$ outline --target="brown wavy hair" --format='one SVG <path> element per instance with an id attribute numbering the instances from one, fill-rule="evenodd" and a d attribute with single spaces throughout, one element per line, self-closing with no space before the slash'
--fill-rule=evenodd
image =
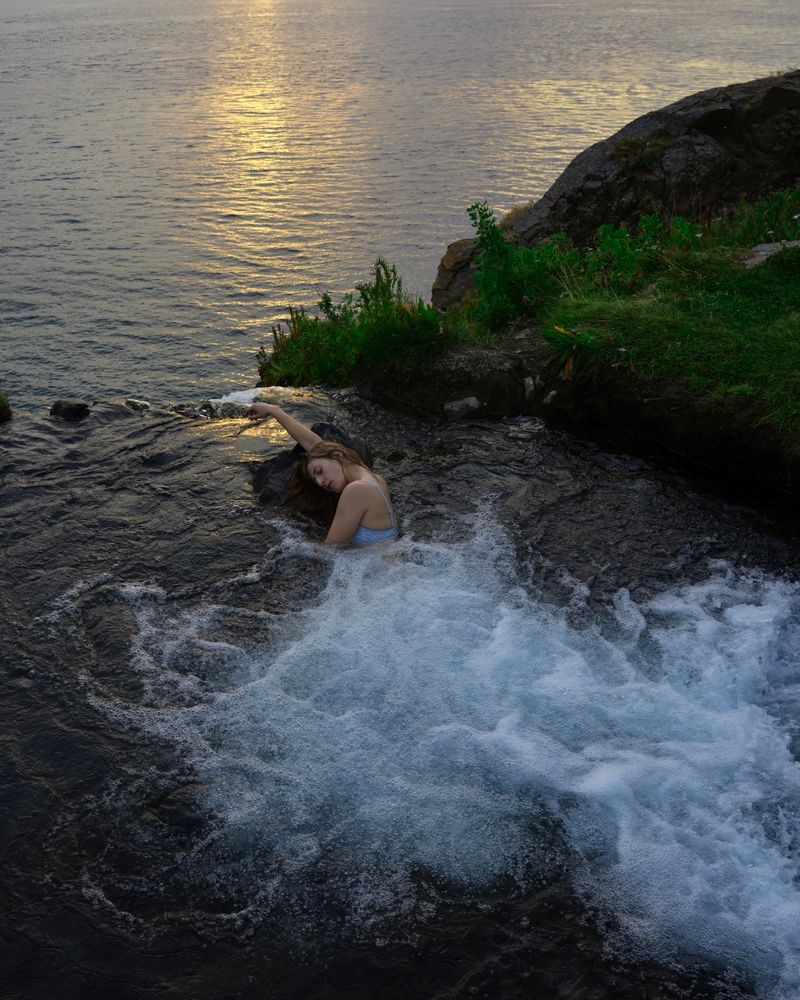
<path id="1" fill-rule="evenodd" d="M 315 445 L 298 460 L 291 473 L 288 492 L 283 503 L 294 507 L 298 512 L 324 526 L 329 527 L 333 520 L 340 496 L 318 487 L 309 472 L 309 464 L 315 459 L 321 458 L 338 460 L 343 464 L 348 463 L 355 464 L 364 468 L 369 468 L 361 457 L 352 449 L 338 442 L 330 440 L 322 440 Z"/>

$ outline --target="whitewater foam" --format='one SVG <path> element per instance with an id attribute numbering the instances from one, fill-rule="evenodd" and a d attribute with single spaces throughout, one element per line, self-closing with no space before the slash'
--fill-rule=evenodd
<path id="1" fill-rule="evenodd" d="M 138 618 L 133 661 L 151 686 L 146 706 L 104 706 L 174 741 L 196 769 L 229 841 L 256 857 L 266 902 L 275 906 L 303 890 L 320 870 L 347 900 L 352 920 L 413 910 L 413 874 L 422 870 L 455 884 L 480 888 L 511 878 L 522 884 L 550 877 L 566 863 L 581 895 L 614 917 L 623 937 L 663 957 L 695 955 L 740 968 L 758 979 L 765 994 L 789 998 L 800 988 L 800 894 L 797 887 L 800 772 L 775 705 L 798 684 L 797 644 L 800 592 L 796 584 L 714 563 L 703 582 L 680 586 L 640 604 L 620 590 L 604 619 L 577 627 L 563 609 L 549 606 L 524 589 L 499 531 L 486 523 L 468 542 L 446 545 L 402 542 L 389 555 L 357 552 L 315 554 L 327 565 L 328 583 L 314 607 L 299 612 L 267 613 L 271 641 L 253 650 L 206 639 L 218 606 L 174 614 L 163 594 L 130 587 L 123 594 Z M 196 675 L 198 650 L 217 660 L 217 684 Z M 290 539 L 282 544 L 307 556 L 310 546 Z"/>

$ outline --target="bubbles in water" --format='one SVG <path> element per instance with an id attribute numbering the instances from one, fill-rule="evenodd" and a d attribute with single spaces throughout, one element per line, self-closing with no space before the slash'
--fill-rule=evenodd
<path id="1" fill-rule="evenodd" d="M 271 610 L 248 612 L 216 605 L 175 612 L 167 595 L 129 587 L 120 591 L 138 616 L 133 660 L 150 684 L 146 703 L 132 710 L 105 700 L 105 708 L 175 742 L 192 765 L 231 852 L 240 858 L 262 906 L 301 909 L 334 895 L 350 923 L 412 912 L 423 903 L 414 882 L 420 873 L 451 885 L 484 888 L 511 879 L 522 885 L 553 876 L 565 863 L 584 898 L 613 916 L 622 933 L 661 955 L 693 954 L 744 967 L 765 982 L 800 987 L 797 869 L 800 779 L 775 707 L 797 682 L 798 588 L 792 584 L 714 564 L 703 584 L 681 586 L 639 605 L 624 591 L 616 595 L 611 616 L 577 627 L 562 608 L 549 606 L 525 590 L 498 529 L 487 523 L 467 542 L 445 545 L 404 542 L 391 550 L 319 554 L 329 576 L 320 597 L 304 611 L 280 611 L 282 580 L 275 578 Z M 226 616 L 248 615 L 263 638 L 247 647 L 210 634 Z M 307 559 L 314 547 L 289 537 L 280 558 Z"/>

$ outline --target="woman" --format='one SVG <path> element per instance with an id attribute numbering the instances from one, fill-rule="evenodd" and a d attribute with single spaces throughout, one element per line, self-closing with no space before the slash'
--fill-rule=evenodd
<path id="1" fill-rule="evenodd" d="M 296 466 L 287 500 L 291 503 L 310 491 L 320 490 L 339 495 L 325 542 L 330 544 L 343 545 L 350 543 L 363 546 L 397 538 L 399 534 L 387 485 L 384 479 L 371 472 L 357 453 L 337 442 L 324 440 L 309 428 L 274 404 L 254 403 L 245 410 L 245 416 L 252 418 L 274 417 L 306 452 Z"/>

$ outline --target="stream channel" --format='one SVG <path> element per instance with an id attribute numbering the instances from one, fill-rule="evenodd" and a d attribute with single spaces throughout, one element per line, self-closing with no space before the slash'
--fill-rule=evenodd
<path id="1" fill-rule="evenodd" d="M 387 410 L 357 394 L 280 390 L 273 396 L 306 422 L 327 419 L 367 439 L 392 488 L 405 535 L 383 551 L 333 551 L 286 509 L 254 502 L 254 467 L 288 447 L 280 428 L 231 420 L 201 421 L 106 401 L 78 425 L 30 414 L 0 428 L 2 541 L 2 870 L 3 999 L 304 998 L 492 998 L 797 997 L 800 993 L 800 773 L 800 566 L 793 527 L 640 458 L 614 455 L 529 419 L 438 424 Z"/>

